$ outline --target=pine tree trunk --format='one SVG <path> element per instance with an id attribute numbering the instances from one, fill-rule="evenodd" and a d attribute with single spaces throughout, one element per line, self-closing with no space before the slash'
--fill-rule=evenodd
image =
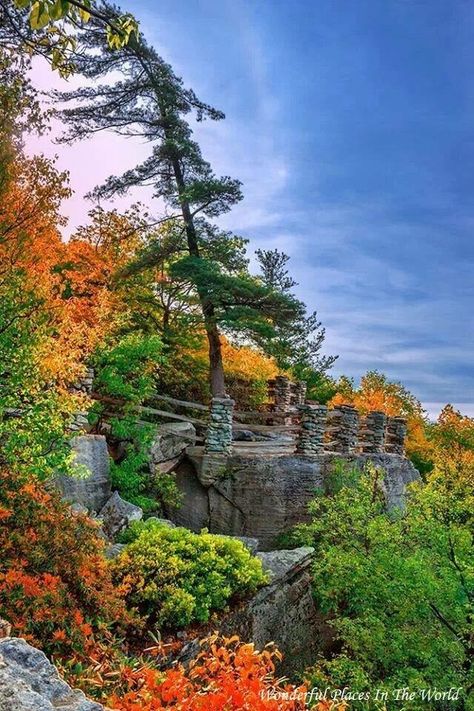
<path id="1" fill-rule="evenodd" d="M 215 308 L 204 292 L 198 289 L 198 293 L 201 305 L 208 342 L 210 367 L 209 377 L 212 397 L 225 396 L 225 381 L 220 336 L 215 320 Z M 181 209 L 186 228 L 188 251 L 191 256 L 200 257 L 196 232 L 190 206 L 188 201 L 180 199 Z M 186 185 L 179 161 L 175 159 L 171 160 L 174 176 L 180 197 L 185 193 Z M 145 63 L 141 61 L 142 67 L 147 74 L 156 93 L 158 105 L 160 105 L 160 88 Z M 161 117 L 166 125 L 166 113 L 160 108 Z M 173 136 L 168 136 L 166 127 L 164 135 L 173 140 Z"/>
<path id="2" fill-rule="evenodd" d="M 226 395 L 221 345 L 219 332 L 215 325 L 209 329 L 206 330 L 209 347 L 210 375 L 211 392 L 213 397 L 222 397 Z"/>
<path id="3" fill-rule="evenodd" d="M 208 342 L 208 347 L 210 367 L 209 377 L 210 379 L 211 393 L 213 397 L 223 397 L 225 393 L 225 381 L 220 336 L 215 319 L 215 308 L 203 290 L 198 288 L 198 293 L 200 300 Z M 181 201 L 182 216 L 185 221 L 188 249 L 191 256 L 200 257 L 198 241 L 190 207 L 188 201 Z M 179 193 L 183 193 L 185 189 L 185 184 L 180 165 L 178 161 L 173 161 L 173 169 Z"/>

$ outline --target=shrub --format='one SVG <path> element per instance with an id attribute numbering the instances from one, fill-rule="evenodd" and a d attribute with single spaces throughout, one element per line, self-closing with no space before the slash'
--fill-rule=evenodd
<path id="1" fill-rule="evenodd" d="M 165 524 L 161 523 L 159 519 L 152 517 L 147 519 L 134 521 L 118 536 L 118 543 L 129 544 L 136 540 L 143 532 L 152 532 L 157 530 L 161 530 L 164 526 L 170 528 L 170 527 Z"/>
<path id="2" fill-rule="evenodd" d="M 229 639 L 214 636 L 203 642 L 203 650 L 187 670 L 180 665 L 163 673 L 142 665 L 129 670 L 122 677 L 119 691 L 111 695 L 107 702 L 118 711 L 154 711 L 165 708 L 181 711 L 301 711 L 306 707 L 304 701 L 306 689 L 285 684 L 284 680 L 274 679 L 275 662 L 281 659 L 281 654 L 270 645 L 261 652 L 257 651 L 252 644 L 242 644 L 237 636 Z M 322 705 L 315 707 L 315 711 L 330 710 Z M 343 705 L 336 707 L 343 711 Z"/>
<path id="3" fill-rule="evenodd" d="M 109 565 L 103 555 L 103 543 L 97 535 L 96 525 L 84 515 L 73 514 L 69 506 L 63 503 L 55 492 L 48 493 L 41 484 L 30 481 L 23 477 L 2 471 L 0 477 L 0 615 L 11 622 L 14 633 L 43 648 L 47 653 L 63 655 L 75 651 L 82 653 L 93 645 L 94 636 L 128 618 L 123 600 L 113 584 Z"/>
<path id="4" fill-rule="evenodd" d="M 208 621 L 213 610 L 222 610 L 232 597 L 253 592 L 266 581 L 260 561 L 251 555 L 247 548 L 238 540 L 205 532 L 196 534 L 182 528 L 153 527 L 146 530 L 124 550 L 115 563 L 116 577 L 123 586 L 129 605 L 134 607 L 153 624 L 166 627 L 183 627 L 195 621 L 203 623 Z"/>
<path id="5" fill-rule="evenodd" d="M 118 490 L 124 499 L 142 508 L 146 514 L 162 509 L 163 503 L 177 508 L 181 502 L 181 496 L 176 484 L 174 476 L 166 473 L 150 475 L 149 468 L 149 453 L 156 430 L 156 426 L 138 422 L 136 416 L 127 415 L 121 418 L 115 417 L 110 420 L 111 432 L 109 440 L 117 440 L 126 444 L 126 455 L 120 463 L 112 462 L 111 469 L 111 479 L 113 488 Z"/>
<path id="6" fill-rule="evenodd" d="M 124 336 L 114 344 L 96 350 L 93 362 L 96 370 L 95 387 L 99 392 L 114 401 L 115 416 L 108 415 L 109 432 L 108 439 L 112 446 L 120 443 L 125 446 L 125 456 L 118 462 L 113 462 L 111 469 L 112 484 L 126 500 L 140 507 L 146 512 L 160 510 L 162 502 L 177 507 L 180 502 L 180 496 L 173 477 L 168 474 L 150 477 L 149 468 L 149 452 L 156 428 L 154 425 L 140 421 L 136 407 L 144 402 L 153 392 L 158 365 L 164 362 L 161 339 L 157 336 L 140 333 L 135 333 Z M 100 431 L 104 410 L 110 413 L 111 405 L 95 403 L 89 413 L 90 422 Z"/>
<path id="7" fill-rule="evenodd" d="M 314 592 L 319 610 L 327 615 L 334 634 L 331 657 L 318 661 L 308 676 L 312 686 L 337 688 L 350 687 L 362 692 L 378 686 L 388 693 L 406 686 L 415 690 L 461 688 L 460 699 L 450 701 L 450 708 L 474 709 L 473 702 L 468 699 L 472 686 L 472 627 L 474 595 L 472 473 L 434 470 L 424 485 L 418 484 L 412 486 L 404 515 L 387 514 L 380 484 L 380 472 L 371 467 L 356 480 L 349 470 L 347 482 L 338 481 L 332 497 L 318 496 L 311 504 L 312 522 L 298 527 L 296 534 L 300 543 L 311 544 L 316 548 L 313 566 Z M 417 696 L 415 700 L 402 704 L 407 711 L 418 711 L 421 699 Z M 446 709 L 446 702 L 432 700 L 429 710 Z M 364 711 L 370 706 L 356 700 L 350 707 Z"/>

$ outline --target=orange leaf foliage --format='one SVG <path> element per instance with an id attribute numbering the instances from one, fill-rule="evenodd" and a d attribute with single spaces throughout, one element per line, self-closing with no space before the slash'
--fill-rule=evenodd
<path id="1" fill-rule="evenodd" d="M 103 555 L 104 544 L 97 536 L 95 524 L 85 516 L 73 514 L 70 508 L 60 500 L 58 494 L 46 492 L 41 485 L 33 482 L 26 482 L 8 472 L 0 472 L 0 511 L 9 511 L 12 515 L 3 518 L 0 528 L 0 613 L 12 624 L 14 633 L 40 646 L 48 652 L 62 655 L 69 654 L 73 651 L 83 654 L 91 648 L 93 635 L 108 627 L 130 620 L 118 591 L 113 586 L 108 564 Z"/>
<path id="2" fill-rule="evenodd" d="M 228 639 L 215 636 L 204 641 L 205 648 L 187 670 L 181 664 L 163 673 L 147 667 L 128 670 L 126 682 L 120 693 L 114 693 L 107 702 L 118 711 L 155 711 L 161 709 L 172 709 L 179 711 L 295 711 L 305 708 L 305 687 L 294 687 L 274 678 L 275 662 L 281 658 L 280 653 L 271 646 L 259 653 L 252 644 L 242 644 L 237 637 Z"/>

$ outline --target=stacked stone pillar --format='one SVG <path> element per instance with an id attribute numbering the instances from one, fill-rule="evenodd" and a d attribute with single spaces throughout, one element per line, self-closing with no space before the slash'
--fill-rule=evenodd
<path id="1" fill-rule="evenodd" d="M 325 446 L 328 450 L 342 454 L 350 454 L 356 452 L 358 443 L 359 421 L 359 414 L 353 405 L 341 405 L 336 407 L 328 413 L 329 421 L 329 426 L 326 430 L 325 437 L 326 441 Z"/>
<path id="2" fill-rule="evenodd" d="M 290 412 L 295 409 L 293 405 L 293 390 L 291 380 L 286 376 L 277 376 L 271 383 L 273 402 L 271 409 L 274 413 L 274 417 L 270 418 L 268 424 L 290 425 L 292 422 Z"/>
<path id="3" fill-rule="evenodd" d="M 93 368 L 87 368 L 83 376 L 70 386 L 69 389 L 71 393 L 78 395 L 90 396 L 92 392 L 94 377 L 95 379 L 95 372 Z M 87 415 L 87 411 L 79 411 L 74 413 L 68 426 L 68 430 L 74 433 L 79 432 L 88 431 L 90 428 Z"/>
<path id="4" fill-rule="evenodd" d="M 385 449 L 385 442 L 387 419 L 385 413 L 378 411 L 371 411 L 366 416 L 361 419 L 359 434 L 359 444 L 362 453 L 382 453 Z"/>
<path id="5" fill-rule="evenodd" d="M 407 432 L 407 422 L 405 418 L 401 417 L 388 417 L 385 441 L 385 452 L 405 456 L 405 440 Z"/>
<path id="6" fill-rule="evenodd" d="M 276 376 L 274 383 L 274 396 L 275 412 L 288 412 L 291 406 L 292 393 L 291 382 L 287 376 Z"/>
<path id="7" fill-rule="evenodd" d="M 85 374 L 81 377 L 74 383 L 71 386 L 71 390 L 74 392 L 90 395 L 92 391 L 93 382 L 95 377 L 95 372 L 93 368 L 87 368 Z"/>
<path id="8" fill-rule="evenodd" d="M 295 403 L 298 407 L 305 404 L 307 389 L 307 383 L 304 381 L 298 381 L 294 384 L 293 388 L 295 400 Z"/>
<path id="9" fill-rule="evenodd" d="M 214 397 L 211 402 L 209 423 L 206 435 L 205 446 L 205 452 L 209 454 L 227 454 L 231 451 L 232 445 L 232 428 L 234 401 L 229 398 L 224 398 Z"/>
<path id="10" fill-rule="evenodd" d="M 317 404 L 302 404 L 298 408 L 301 414 L 301 427 L 298 436 L 296 447 L 296 454 L 308 457 L 316 456 L 324 452 L 324 435 L 328 410 L 326 406 Z"/>

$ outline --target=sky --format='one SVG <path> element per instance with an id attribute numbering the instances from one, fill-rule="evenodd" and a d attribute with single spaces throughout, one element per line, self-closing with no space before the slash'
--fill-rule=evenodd
<path id="1" fill-rule="evenodd" d="M 123 8 L 133 10 L 148 38 L 201 98 L 226 112 L 226 121 L 201 123 L 195 132 L 204 154 L 216 171 L 242 180 L 245 199 L 221 220 L 222 225 L 250 239 L 250 250 L 276 247 L 290 255 L 291 272 L 299 283 L 296 291 L 312 311 L 316 309 L 326 329 L 325 353 L 340 355 L 332 373 L 359 377 L 369 369 L 381 370 L 413 391 L 433 417 L 447 401 L 474 416 L 473 307 L 474 225 L 474 3 L 466 0 L 136 0 Z M 67 233 L 88 219 L 84 194 L 107 177 L 135 165 L 148 154 L 149 147 L 136 140 L 103 134 L 72 147 L 54 145 L 50 137 L 28 140 L 29 150 L 58 156 L 58 166 L 69 169 L 74 196 L 62 209 L 70 219 Z M 32 76 L 40 89 L 64 84 L 37 60 Z M 121 207 L 135 200 L 149 202 L 151 194 L 143 190 L 115 203 Z"/>

